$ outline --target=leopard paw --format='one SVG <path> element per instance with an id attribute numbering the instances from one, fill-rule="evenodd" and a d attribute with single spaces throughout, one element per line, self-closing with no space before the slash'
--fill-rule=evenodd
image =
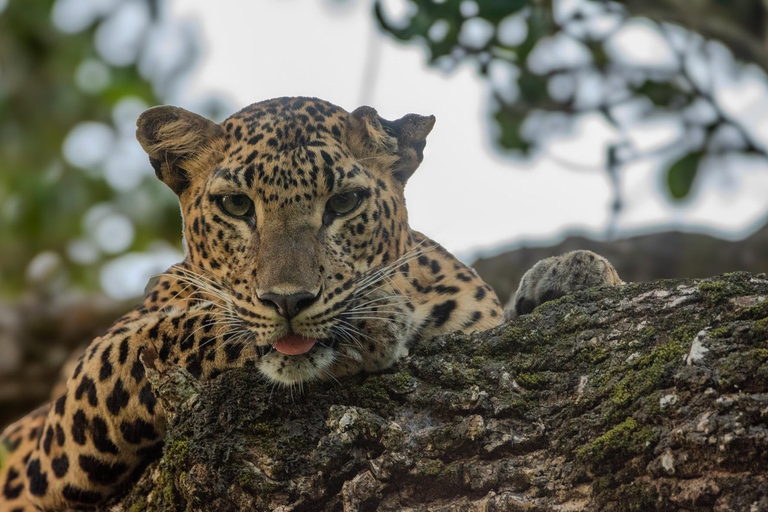
<path id="1" fill-rule="evenodd" d="M 605 258 L 593 252 L 586 250 L 577 250 L 565 254 L 544 259 L 537 263 L 523 275 L 516 293 L 508 304 L 504 317 L 505 321 L 531 312 L 539 305 L 583 289 L 602 286 L 617 286 L 623 283 L 613 265 Z"/>

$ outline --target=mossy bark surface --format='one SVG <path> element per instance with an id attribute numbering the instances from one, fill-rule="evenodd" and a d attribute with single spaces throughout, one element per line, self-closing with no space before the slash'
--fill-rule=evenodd
<path id="1" fill-rule="evenodd" d="M 468 335 L 453 333 L 417 344 L 410 356 L 386 373 L 305 385 L 303 391 L 274 388 L 248 369 L 231 371 L 202 386 L 179 370 L 158 376 L 173 412 L 163 459 L 152 467 L 130 494 L 110 510 L 427 511 L 538 511 L 591 510 L 614 511 L 731 511 L 768 510 L 768 276 L 737 273 L 704 280 L 673 280 L 586 291 L 541 306 L 531 314 L 487 332 Z"/>

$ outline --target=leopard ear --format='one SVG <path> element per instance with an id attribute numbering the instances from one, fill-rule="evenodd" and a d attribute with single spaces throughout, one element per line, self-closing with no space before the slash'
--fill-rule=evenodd
<path id="1" fill-rule="evenodd" d="M 389 121 L 380 117 L 375 109 L 364 106 L 356 109 L 348 117 L 345 136 L 346 144 L 358 159 L 372 159 L 384 167 L 390 169 L 396 179 L 404 185 L 421 163 L 427 136 L 434 126 L 435 117 L 409 114 L 395 121 Z"/>
<path id="2" fill-rule="evenodd" d="M 220 144 L 223 140 L 224 132 L 220 126 L 201 116 L 178 107 L 168 106 L 158 106 L 147 110 L 138 117 L 136 137 L 147 154 L 158 178 L 169 186 L 177 195 L 184 191 L 193 176 L 211 169 L 220 155 Z"/>

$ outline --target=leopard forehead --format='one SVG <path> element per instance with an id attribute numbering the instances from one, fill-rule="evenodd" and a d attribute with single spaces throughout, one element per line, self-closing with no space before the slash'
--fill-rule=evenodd
<path id="1" fill-rule="evenodd" d="M 313 201 L 320 195 L 331 192 L 365 173 L 352 157 L 343 141 L 345 123 L 348 116 L 346 111 L 326 101 L 304 98 L 281 98 L 250 105 L 221 123 L 226 135 L 222 150 L 223 156 L 213 173 L 213 180 L 219 179 L 218 187 L 226 190 L 227 184 L 253 191 L 263 204 L 283 207 Z"/>
<path id="2" fill-rule="evenodd" d="M 217 142 L 218 161 L 212 168 L 198 175 L 199 179 L 180 196 L 187 227 L 187 241 L 213 244 L 213 253 L 243 253 L 247 246 L 217 243 L 239 237 L 243 241 L 255 233 L 251 249 L 257 249 L 267 241 L 274 242 L 274 238 L 291 238 L 296 246 L 296 239 L 309 230 L 318 230 L 322 212 L 328 198 L 336 192 L 355 189 L 363 198 L 371 198 L 371 202 L 357 212 L 354 229 L 342 230 L 335 228 L 326 233 L 329 244 L 345 245 L 342 252 L 349 256 L 352 249 L 364 249 L 374 242 L 362 240 L 361 235 L 373 235 L 370 231 L 384 217 L 392 225 L 384 228 L 384 237 L 388 240 L 407 223 L 402 184 L 397 185 L 393 176 L 378 165 L 377 158 L 358 158 L 348 146 L 345 136 L 350 113 L 326 101 L 309 98 L 279 98 L 249 105 L 221 123 L 222 135 Z M 256 214 L 255 230 L 243 230 L 243 225 L 222 214 L 218 201 L 224 195 L 246 194 L 255 202 Z M 193 252 L 202 252 L 202 246 L 192 246 Z M 350 238 L 356 238 L 358 243 L 344 244 Z"/>
<path id="3" fill-rule="evenodd" d="M 278 98 L 249 105 L 231 116 L 223 124 L 226 132 L 232 136 L 232 141 L 273 155 L 302 146 L 322 146 L 325 142 L 335 141 L 340 144 L 345 120 L 348 115 L 346 111 L 324 100 L 301 98 Z"/>

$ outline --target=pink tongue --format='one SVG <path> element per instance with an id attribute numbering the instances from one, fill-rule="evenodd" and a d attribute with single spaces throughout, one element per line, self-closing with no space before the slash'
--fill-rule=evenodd
<path id="1" fill-rule="evenodd" d="M 317 340 L 304 337 L 297 334 L 290 334 L 274 343 L 273 346 L 278 352 L 288 355 L 297 355 L 306 353 L 313 347 Z"/>

